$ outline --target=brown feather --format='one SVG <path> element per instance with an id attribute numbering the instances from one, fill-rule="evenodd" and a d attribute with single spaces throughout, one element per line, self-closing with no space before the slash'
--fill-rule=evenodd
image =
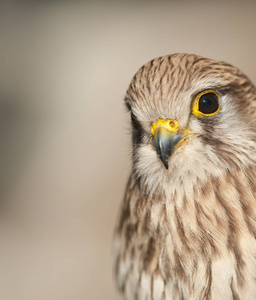
<path id="1" fill-rule="evenodd" d="M 144 133 L 144 138 L 134 147 L 133 158 L 133 171 L 128 184 L 115 233 L 114 245 L 115 261 L 115 275 L 120 298 L 125 299 L 256 299 L 256 180 L 256 166 L 255 162 L 256 138 L 255 116 L 256 89 L 247 77 L 234 67 L 228 64 L 188 54 L 176 54 L 155 59 L 143 66 L 135 75 L 125 96 L 133 112 L 137 114 L 137 118 Z M 175 118 L 184 125 L 195 121 L 200 131 L 195 139 L 191 140 L 171 157 L 169 170 L 165 170 L 150 147 L 150 123 L 159 118 Z M 207 87 L 215 89 L 227 103 L 223 105 L 223 109 L 216 118 L 195 119 L 191 114 L 191 101 L 196 93 L 200 92 Z M 240 125 L 237 131 L 230 124 Z M 230 110 L 235 110 L 231 115 Z"/>

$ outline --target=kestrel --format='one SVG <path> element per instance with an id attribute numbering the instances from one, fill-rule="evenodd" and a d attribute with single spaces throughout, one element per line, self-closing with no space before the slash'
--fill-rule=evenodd
<path id="1" fill-rule="evenodd" d="M 256 113 L 256 89 L 249 79 L 238 69 L 229 64 L 189 54 L 174 54 L 155 59 L 142 66 L 133 78 L 125 97 L 125 103 L 131 115 L 132 129 L 132 168 L 114 237 L 115 276 L 120 299 L 185 299 L 194 300 L 209 299 L 213 300 L 246 299 L 256 299 Z"/>

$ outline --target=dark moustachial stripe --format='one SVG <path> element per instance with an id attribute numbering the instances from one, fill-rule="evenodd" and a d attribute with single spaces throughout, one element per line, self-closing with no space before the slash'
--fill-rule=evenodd
<path id="1" fill-rule="evenodd" d="M 124 101 L 125 101 L 125 105 L 128 111 L 131 111 L 131 106 L 130 101 L 127 96 L 125 96 Z"/>
<path id="2" fill-rule="evenodd" d="M 139 146 L 142 142 L 142 137 L 143 139 L 144 132 L 140 123 L 137 118 L 133 112 L 131 112 L 131 116 L 132 128 L 133 128 L 132 133 L 133 153 L 133 157 L 135 160 L 136 152 L 136 151 Z"/>

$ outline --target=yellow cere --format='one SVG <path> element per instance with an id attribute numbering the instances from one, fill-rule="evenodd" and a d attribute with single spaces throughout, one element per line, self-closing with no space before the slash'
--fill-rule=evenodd
<path id="1" fill-rule="evenodd" d="M 218 113 L 220 109 L 220 100 L 219 102 L 219 106 L 217 110 L 213 113 L 205 114 L 199 111 L 199 101 L 202 96 L 209 93 L 212 93 L 216 95 L 219 101 L 219 97 L 217 93 L 213 90 L 206 90 L 198 94 L 195 98 L 192 103 L 192 112 L 196 117 L 205 116 L 207 117 L 212 116 Z"/>
<path id="2" fill-rule="evenodd" d="M 155 131 L 157 127 L 164 127 L 169 130 L 172 131 L 176 131 L 178 127 L 178 122 L 175 120 L 166 120 L 160 119 L 156 121 L 157 122 L 152 123 L 151 128 L 151 132 L 153 136 L 155 132 Z"/>

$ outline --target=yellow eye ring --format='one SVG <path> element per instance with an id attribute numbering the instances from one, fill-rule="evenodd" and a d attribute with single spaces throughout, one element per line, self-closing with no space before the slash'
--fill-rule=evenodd
<path id="1" fill-rule="evenodd" d="M 218 113 L 220 109 L 220 100 L 218 94 L 213 90 L 205 90 L 197 95 L 193 101 L 192 104 L 192 113 L 197 117 L 203 116 L 207 117 L 212 116 Z"/>

